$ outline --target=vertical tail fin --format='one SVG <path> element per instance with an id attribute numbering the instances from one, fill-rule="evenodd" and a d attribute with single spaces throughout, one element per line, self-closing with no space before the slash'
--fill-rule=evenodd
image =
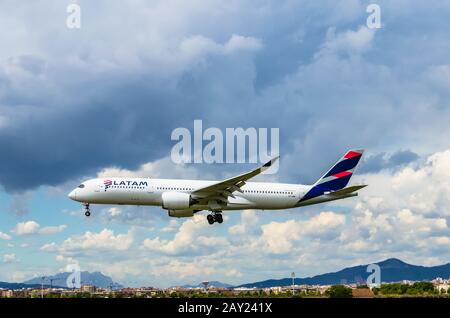
<path id="1" fill-rule="evenodd" d="M 311 188 L 300 201 L 304 201 L 324 194 L 325 193 L 336 191 L 345 188 L 350 180 L 356 167 L 360 160 L 364 151 L 362 148 L 357 150 L 350 150 L 346 152 L 344 156 L 321 177 Z"/>

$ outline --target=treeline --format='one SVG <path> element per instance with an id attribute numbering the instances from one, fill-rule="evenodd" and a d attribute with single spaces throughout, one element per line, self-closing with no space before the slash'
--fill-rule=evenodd
<path id="1" fill-rule="evenodd" d="M 383 284 L 379 287 L 372 288 L 375 295 L 414 295 L 432 295 L 445 294 L 449 291 L 445 290 L 439 291 L 434 287 L 433 283 L 429 282 L 416 282 L 410 286 L 409 284 L 395 283 Z"/>

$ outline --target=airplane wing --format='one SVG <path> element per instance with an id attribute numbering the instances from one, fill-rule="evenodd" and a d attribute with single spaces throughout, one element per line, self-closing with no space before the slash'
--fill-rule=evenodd
<path id="1" fill-rule="evenodd" d="M 191 193 L 194 197 L 199 198 L 206 198 L 209 200 L 215 200 L 227 202 L 227 197 L 230 196 L 234 198 L 233 192 L 237 191 L 242 192 L 241 187 L 246 184 L 244 182 L 270 168 L 277 159 L 278 161 L 279 155 L 258 168 L 249 172 L 221 181 L 203 188 L 197 189 Z"/>

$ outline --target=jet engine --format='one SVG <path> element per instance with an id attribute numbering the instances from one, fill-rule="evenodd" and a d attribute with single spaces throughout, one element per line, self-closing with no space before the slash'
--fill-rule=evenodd
<path id="1" fill-rule="evenodd" d="M 175 217 L 179 218 L 186 217 L 191 217 L 194 215 L 194 211 L 189 209 L 184 209 L 182 210 L 168 210 L 168 215 L 171 217 Z"/>
<path id="2" fill-rule="evenodd" d="M 190 194 L 186 193 L 178 192 L 164 192 L 162 195 L 162 205 L 164 209 L 173 210 L 181 210 L 188 209 L 194 202 L 191 198 Z"/>

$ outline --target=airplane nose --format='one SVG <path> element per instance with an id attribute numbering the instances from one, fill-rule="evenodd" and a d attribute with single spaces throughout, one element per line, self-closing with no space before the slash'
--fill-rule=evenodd
<path id="1" fill-rule="evenodd" d="M 75 189 L 69 193 L 68 196 L 70 199 L 75 200 L 76 200 L 76 189 Z"/>

